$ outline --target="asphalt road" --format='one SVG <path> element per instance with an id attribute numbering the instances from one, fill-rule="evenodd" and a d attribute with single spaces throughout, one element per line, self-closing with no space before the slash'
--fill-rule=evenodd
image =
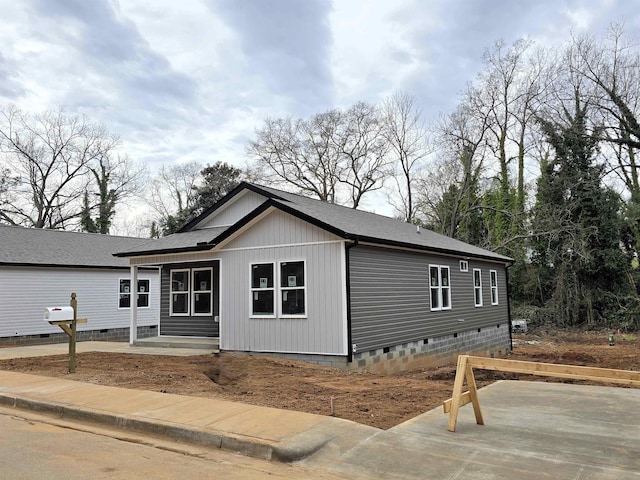
<path id="1" fill-rule="evenodd" d="M 216 478 L 249 480 L 266 478 L 291 480 L 312 478 L 326 480 L 334 480 L 343 477 L 305 469 L 301 467 L 256 459 L 220 450 L 204 450 L 147 437 L 129 435 L 128 440 L 113 438 L 124 434 L 104 430 L 97 433 L 75 430 L 86 427 L 24 412 L 0 408 L 0 479 L 70 480 L 75 479 L 199 479 Z"/>

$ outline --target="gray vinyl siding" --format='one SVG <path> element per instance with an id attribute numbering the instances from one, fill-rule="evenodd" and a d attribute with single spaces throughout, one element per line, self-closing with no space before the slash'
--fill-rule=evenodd
<path id="1" fill-rule="evenodd" d="M 118 308 L 119 298 L 119 280 L 130 278 L 130 269 L 93 269 L 26 267 L 0 267 L 0 337 L 32 335 L 62 332 L 59 327 L 49 325 L 43 318 L 45 306 L 69 306 L 71 291 L 77 294 L 79 318 L 88 318 L 88 323 L 77 325 L 78 331 L 124 328 L 128 328 L 130 324 L 130 308 Z M 159 276 L 156 270 L 152 271 L 139 269 L 138 279 L 149 279 L 149 308 L 138 308 L 138 326 L 157 326 L 159 313 Z"/>
<path id="2" fill-rule="evenodd" d="M 160 336 L 219 337 L 219 322 L 216 322 L 214 317 L 219 316 L 220 308 L 219 286 L 220 282 L 219 280 L 220 270 L 219 261 L 209 260 L 205 262 L 191 263 L 182 263 L 162 266 L 161 281 L 160 324 Z M 213 302 L 212 315 L 202 316 L 170 316 L 170 271 L 179 269 L 204 268 L 213 267 Z M 189 300 L 192 301 L 191 294 Z"/>
<path id="3" fill-rule="evenodd" d="M 283 212 L 276 211 L 266 217 L 258 224 L 240 235 L 218 252 L 221 259 L 221 316 L 222 328 L 219 346 L 225 350 L 346 355 L 347 346 L 346 333 L 346 302 L 345 293 L 346 277 L 342 266 L 344 262 L 344 242 L 333 235 Z M 287 318 L 283 314 L 274 318 L 250 318 L 250 266 L 254 263 L 275 262 L 276 276 L 279 262 L 304 260 L 306 269 L 306 318 Z"/>
<path id="4" fill-rule="evenodd" d="M 469 272 L 460 272 L 459 262 L 463 257 L 448 257 L 365 246 L 358 246 L 350 250 L 350 271 L 352 343 L 356 344 L 359 352 L 487 327 L 495 327 L 508 321 L 506 274 L 504 264 L 487 262 L 469 259 Z M 441 265 L 450 267 L 451 299 L 451 310 L 431 311 L 429 289 L 429 265 Z M 483 307 L 474 307 L 473 268 L 482 269 Z M 491 305 L 490 270 L 497 270 L 499 305 Z"/>

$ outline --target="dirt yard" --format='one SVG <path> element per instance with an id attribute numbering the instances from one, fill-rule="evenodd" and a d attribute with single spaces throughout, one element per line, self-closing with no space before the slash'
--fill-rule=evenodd
<path id="1" fill-rule="evenodd" d="M 0 361 L 0 369 L 64 378 L 98 384 L 178 394 L 225 399 L 259 405 L 330 415 L 332 398 L 335 416 L 380 428 L 387 429 L 436 407 L 451 395 L 456 367 L 444 366 L 427 370 L 418 370 L 396 375 L 379 375 L 349 372 L 271 357 L 227 354 L 185 357 L 103 353 L 79 353 L 77 373 L 66 373 L 68 361 L 65 355 Z M 616 346 L 609 346 L 606 334 L 546 333 L 542 335 L 531 334 L 515 337 L 512 359 L 633 370 L 640 370 L 640 340 L 637 335 L 616 335 Z M 480 387 L 499 379 L 514 379 L 526 377 L 496 372 L 476 371 L 476 379 Z M 527 377 L 526 380 L 546 380 L 540 377 Z"/>

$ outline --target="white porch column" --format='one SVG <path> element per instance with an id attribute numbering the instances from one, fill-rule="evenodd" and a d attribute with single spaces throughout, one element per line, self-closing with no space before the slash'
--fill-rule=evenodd
<path id="1" fill-rule="evenodd" d="M 138 268 L 137 266 L 131 266 L 130 273 L 130 345 L 134 345 L 134 344 L 137 339 L 137 316 L 138 294 L 138 286 L 137 282 Z"/>

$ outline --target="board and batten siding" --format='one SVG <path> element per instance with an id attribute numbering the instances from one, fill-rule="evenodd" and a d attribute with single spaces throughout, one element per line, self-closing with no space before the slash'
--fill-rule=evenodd
<path id="1" fill-rule="evenodd" d="M 506 274 L 504 264 L 468 259 L 469 267 L 468 272 L 461 272 L 459 262 L 463 257 L 458 258 L 364 246 L 358 246 L 351 249 L 349 254 L 350 276 L 352 341 L 360 352 L 458 333 L 508 322 Z M 430 308 L 429 265 L 449 266 L 450 270 L 451 296 L 452 309 L 433 312 Z M 474 307 L 473 268 L 481 268 L 483 307 Z M 491 305 L 490 270 L 497 270 L 499 305 Z"/>
<path id="2" fill-rule="evenodd" d="M 241 196 L 237 197 L 221 207 L 219 211 L 214 212 L 212 217 L 208 218 L 199 228 L 203 228 L 234 225 L 239 220 L 248 214 L 267 200 L 265 197 L 249 190 L 245 190 Z"/>
<path id="3" fill-rule="evenodd" d="M 220 302 L 218 285 L 220 268 L 219 261 L 209 260 L 205 262 L 162 265 L 161 276 L 160 330 L 160 336 L 218 337 L 219 333 L 219 322 L 214 319 L 219 316 L 219 306 Z M 188 315 L 170 316 L 170 271 L 197 268 L 209 268 L 213 269 L 212 281 L 213 295 L 212 314 L 195 316 Z M 191 272 L 190 271 L 190 284 L 193 289 Z M 189 303 L 193 301 L 190 293 Z"/>
<path id="4" fill-rule="evenodd" d="M 280 211 L 274 211 L 251 228 L 230 242 L 217 252 L 221 259 L 221 327 L 220 348 L 225 350 L 290 353 L 304 353 L 334 355 L 346 355 L 347 345 L 344 258 L 344 242 L 337 237 L 308 223 Z M 307 318 L 288 318 L 279 315 L 275 318 L 250 318 L 250 265 L 256 263 L 275 262 L 276 278 L 279 262 L 305 260 Z"/>
<path id="5" fill-rule="evenodd" d="M 125 328 L 130 327 L 130 308 L 119 308 L 119 280 L 130 278 L 130 269 L 113 269 L 109 270 L 68 268 L 14 267 L 0 267 L 0 337 L 5 337 L 54 333 L 60 333 L 60 327 L 49 325 L 43 318 L 45 308 L 53 306 L 69 306 L 71 292 L 76 292 L 78 303 L 78 318 L 88 318 L 88 323 L 76 325 L 79 331 Z M 138 271 L 138 279 L 149 279 L 149 308 L 138 308 L 138 326 L 149 326 L 158 324 L 160 296 L 159 276 L 157 271 L 142 270 Z"/>

